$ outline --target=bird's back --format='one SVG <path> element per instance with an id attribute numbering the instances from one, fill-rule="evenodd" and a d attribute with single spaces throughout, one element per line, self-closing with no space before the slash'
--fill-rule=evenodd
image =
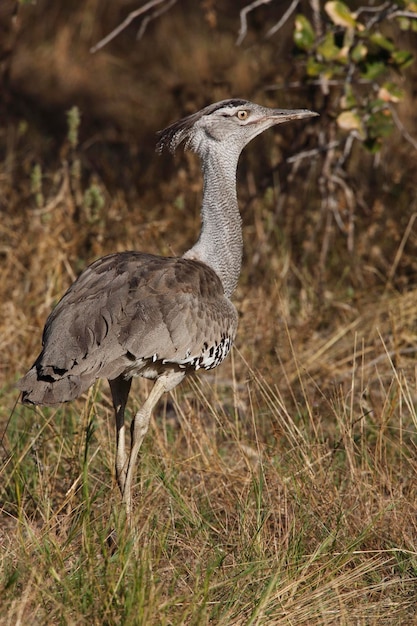
<path id="1" fill-rule="evenodd" d="M 43 334 L 43 349 L 32 368 L 17 384 L 23 392 L 23 401 L 38 404 L 54 404 L 71 400 L 79 396 L 98 378 L 113 379 L 121 375 L 128 377 L 139 375 L 154 379 L 166 369 L 209 369 L 218 365 L 228 352 L 236 334 L 237 314 L 233 304 L 225 297 L 221 281 L 213 270 L 201 262 L 189 259 L 154 256 L 138 252 L 125 252 L 101 258 L 86 269 L 72 285 L 49 316 Z"/>

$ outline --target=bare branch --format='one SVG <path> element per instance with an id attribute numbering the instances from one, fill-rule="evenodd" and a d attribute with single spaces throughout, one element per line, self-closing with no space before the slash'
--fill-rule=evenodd
<path id="1" fill-rule="evenodd" d="M 299 4 L 299 0 L 293 0 L 293 1 L 290 6 L 278 22 L 272 28 L 268 30 L 265 36 L 268 38 L 275 34 L 283 25 L 286 22 Z"/>
<path id="2" fill-rule="evenodd" d="M 410 218 L 399 246 L 393 262 L 391 267 L 388 273 L 388 282 L 391 283 L 403 254 L 405 246 L 410 235 L 413 229 L 414 223 L 417 217 L 417 213 L 413 212 Z"/>
<path id="3" fill-rule="evenodd" d="M 322 153 L 335 148 L 339 145 L 340 142 L 335 140 L 330 142 L 327 146 L 320 147 L 309 150 L 302 151 L 287 158 L 286 161 L 288 163 L 294 163 L 298 161 L 302 160 L 306 158 L 311 159 L 316 156 Z"/>
<path id="4" fill-rule="evenodd" d="M 147 27 L 150 22 L 166 12 L 174 5 L 176 4 L 178 0 L 168 0 L 166 4 L 156 11 L 149 16 L 144 17 L 137 35 L 137 40 L 140 40 L 144 34 Z"/>
<path id="5" fill-rule="evenodd" d="M 321 15 L 320 6 L 320 0 L 310 0 L 311 9 L 313 14 L 313 19 L 314 27 L 316 32 L 316 36 L 319 38 L 322 36 L 323 32 Z"/>
<path id="6" fill-rule="evenodd" d="M 384 20 L 382 19 L 392 20 L 396 18 L 404 18 L 416 20 L 417 18 L 417 11 L 407 10 L 396 9 L 398 8 L 388 1 L 376 7 L 368 7 L 364 6 L 359 8 L 355 13 L 356 17 L 363 13 L 376 13 L 375 17 L 369 21 L 366 25 L 368 29 L 374 26 L 374 24 Z"/>
<path id="7" fill-rule="evenodd" d="M 354 237 L 355 229 L 354 231 L 355 223 L 354 216 L 355 202 L 355 195 L 352 189 L 342 177 L 333 174 L 331 177 L 331 181 L 336 185 L 340 187 L 343 191 L 348 209 L 348 215 L 347 224 L 344 222 L 339 210 L 339 203 L 334 204 L 332 208 L 335 220 L 339 228 L 347 237 L 347 249 L 351 254 L 354 250 Z"/>
<path id="8" fill-rule="evenodd" d="M 354 13 L 354 14 L 357 18 L 361 13 L 367 12 L 365 13 L 380 13 L 390 8 L 391 4 L 389 1 L 387 1 L 380 5 L 374 7 L 364 6 L 358 8 Z"/>
<path id="9" fill-rule="evenodd" d="M 124 30 L 135 19 L 141 15 L 149 11 L 155 7 L 167 1 L 165 0 L 150 0 L 150 1 L 138 9 L 130 13 L 121 24 L 120 24 L 112 31 L 108 35 L 102 39 L 94 46 L 90 50 L 91 53 L 95 53 L 106 45 Z"/>
<path id="10" fill-rule="evenodd" d="M 360 138 L 358 135 L 357 131 L 352 130 L 348 135 L 344 144 L 343 151 L 336 163 L 334 170 L 336 172 L 342 169 L 347 160 L 351 153 L 354 141 L 359 140 L 360 142 Z"/>
<path id="11" fill-rule="evenodd" d="M 388 19 L 391 19 L 399 17 L 407 18 L 412 19 L 417 19 L 417 13 L 412 11 L 401 10 L 398 10 L 394 11 L 388 15 Z"/>
<path id="12" fill-rule="evenodd" d="M 391 113 L 394 122 L 401 134 L 413 147 L 413 148 L 417 150 L 417 140 L 412 137 L 399 118 L 398 114 L 393 106 L 389 105 L 389 109 Z"/>
<path id="13" fill-rule="evenodd" d="M 238 37 L 235 45 L 240 45 L 246 36 L 247 32 L 247 14 L 256 8 L 260 6 L 265 4 L 269 4 L 272 0 L 254 0 L 252 3 L 243 8 L 240 12 L 240 27 Z"/>

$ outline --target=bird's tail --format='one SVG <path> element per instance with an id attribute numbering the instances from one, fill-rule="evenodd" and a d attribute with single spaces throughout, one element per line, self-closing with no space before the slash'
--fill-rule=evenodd
<path id="1" fill-rule="evenodd" d="M 65 375 L 65 377 L 55 379 L 50 376 L 44 376 L 39 373 L 35 365 L 17 382 L 16 386 L 22 393 L 22 402 L 29 404 L 49 406 L 73 400 L 78 397 L 91 386 L 95 378 L 72 375 Z"/>

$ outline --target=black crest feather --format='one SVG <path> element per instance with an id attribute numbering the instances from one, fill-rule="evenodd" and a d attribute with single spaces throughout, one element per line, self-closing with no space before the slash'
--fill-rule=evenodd
<path id="1" fill-rule="evenodd" d="M 157 133 L 158 139 L 156 150 L 160 154 L 164 149 L 168 149 L 173 154 L 177 147 L 185 140 L 187 149 L 192 129 L 195 123 L 204 116 L 209 115 L 222 108 L 228 107 L 232 108 L 245 105 L 247 101 L 240 99 L 230 99 L 217 102 L 206 107 L 197 112 L 183 118 L 173 123 L 163 130 Z"/>

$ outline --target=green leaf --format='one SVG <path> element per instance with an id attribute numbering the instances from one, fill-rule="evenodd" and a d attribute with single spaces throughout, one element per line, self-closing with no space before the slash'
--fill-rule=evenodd
<path id="1" fill-rule="evenodd" d="M 346 4 L 345 4 L 339 0 L 327 2 L 324 7 L 326 12 L 334 24 L 347 28 L 351 29 L 357 27 L 357 23 L 353 13 L 349 9 Z"/>
<path id="2" fill-rule="evenodd" d="M 361 119 L 359 115 L 352 111 L 343 111 L 337 118 L 337 123 L 340 129 L 351 131 L 356 130 L 361 138 L 365 140 L 366 133 Z"/>
<path id="3" fill-rule="evenodd" d="M 412 64 L 414 59 L 412 53 L 405 50 L 397 50 L 390 55 L 396 65 L 402 69 L 404 69 L 408 67 Z"/>
<path id="4" fill-rule="evenodd" d="M 342 109 L 351 109 L 357 105 L 357 100 L 353 91 L 351 83 L 345 83 L 344 94 L 341 99 L 340 105 Z"/>
<path id="5" fill-rule="evenodd" d="M 338 46 L 335 45 L 334 40 L 334 34 L 329 31 L 326 35 L 324 39 L 321 43 L 317 48 L 317 52 L 324 60 L 328 61 L 335 60 L 338 56 L 341 50 Z"/>
<path id="6" fill-rule="evenodd" d="M 381 48 L 390 52 L 394 51 L 395 50 L 395 46 L 393 42 L 384 36 L 379 32 L 375 32 L 371 34 L 369 38 L 371 42 Z"/>
<path id="7" fill-rule="evenodd" d="M 303 50 L 308 51 L 312 48 L 315 42 L 315 33 L 313 28 L 310 22 L 304 15 L 298 14 L 295 19 L 294 41 L 297 46 Z"/>
<path id="8" fill-rule="evenodd" d="M 367 63 L 365 70 L 361 74 L 363 78 L 370 80 L 374 80 L 386 71 L 386 66 L 384 62 L 375 61 L 377 62 Z"/>
<path id="9" fill-rule="evenodd" d="M 313 57 L 309 57 L 307 61 L 306 68 L 307 75 L 310 77 L 316 77 L 320 75 L 325 71 L 328 66 L 327 66 L 322 63 L 317 62 Z"/>
<path id="10" fill-rule="evenodd" d="M 367 122 L 368 134 L 369 138 L 374 139 L 381 139 L 388 136 L 392 133 L 394 126 L 391 113 L 387 108 L 382 109 L 384 110 L 379 110 L 369 116 Z M 377 104 L 377 101 L 374 102 Z"/>
<path id="11" fill-rule="evenodd" d="M 398 17 L 396 21 L 399 26 L 400 30 L 407 31 L 409 30 L 412 23 L 412 22 L 413 21 L 406 17 Z"/>
<path id="12" fill-rule="evenodd" d="M 389 82 L 385 82 L 380 88 L 378 93 L 378 97 L 381 101 L 386 102 L 390 102 L 397 103 L 404 99 L 404 91 L 394 83 Z"/>
<path id="13" fill-rule="evenodd" d="M 362 43 L 358 43 L 351 51 L 350 55 L 352 60 L 356 63 L 357 63 L 365 59 L 368 53 L 368 48 Z"/>

